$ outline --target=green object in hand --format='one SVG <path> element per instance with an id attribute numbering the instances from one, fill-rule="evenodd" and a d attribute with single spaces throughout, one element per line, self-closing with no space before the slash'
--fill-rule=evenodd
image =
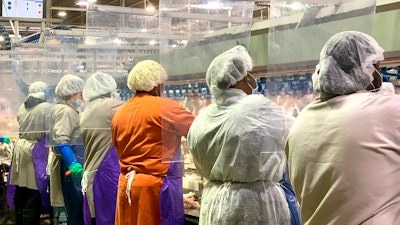
<path id="1" fill-rule="evenodd" d="M 81 164 L 76 162 L 74 163 L 72 163 L 68 168 L 70 172 L 71 172 L 73 177 L 82 177 L 83 175 L 83 168 Z"/>

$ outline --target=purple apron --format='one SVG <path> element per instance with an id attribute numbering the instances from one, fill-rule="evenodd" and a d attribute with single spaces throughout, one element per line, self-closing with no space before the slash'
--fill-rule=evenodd
<path id="1" fill-rule="evenodd" d="M 165 178 L 161 187 L 160 196 L 161 225 L 185 225 L 185 215 L 183 202 L 182 175 L 183 171 L 181 162 L 171 162 L 170 167 Z M 180 156 L 180 150 L 179 148 L 176 155 Z"/>
<path id="2" fill-rule="evenodd" d="M 118 187 L 118 180 L 120 172 L 119 159 L 115 147 L 112 147 L 105 156 L 98 168 L 98 170 L 94 178 L 93 184 L 94 206 L 96 214 L 95 217 L 96 225 L 107 225 L 114 224 L 115 220 L 116 203 Z M 91 225 L 91 217 L 87 202 L 84 206 L 85 225 Z"/>
<path id="3" fill-rule="evenodd" d="M 38 189 L 41 195 L 42 205 L 42 212 L 46 214 L 51 212 L 52 208 L 50 204 L 50 195 L 47 191 L 49 183 L 49 179 L 46 172 L 46 166 L 47 168 L 49 149 L 45 145 L 46 141 L 46 137 L 44 136 L 35 144 L 32 150 L 32 157 L 35 168 L 35 172 Z M 15 209 L 14 200 L 16 186 L 10 184 L 10 174 L 8 174 L 7 183 L 7 200 L 9 208 Z M 12 165 L 10 165 L 10 172 Z"/>
<path id="4" fill-rule="evenodd" d="M 50 193 L 48 192 L 49 178 L 46 172 L 46 168 L 48 163 L 49 148 L 45 146 L 46 142 L 46 138 L 44 135 L 34 146 L 32 152 L 32 158 L 34 163 L 35 169 L 36 180 L 39 192 L 40 192 L 42 203 L 43 208 L 42 212 L 46 214 L 50 213 L 52 212 L 52 208 L 50 202 Z"/>

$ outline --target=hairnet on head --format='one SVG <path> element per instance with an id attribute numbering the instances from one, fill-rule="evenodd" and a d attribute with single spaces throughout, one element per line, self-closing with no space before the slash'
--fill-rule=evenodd
<path id="1" fill-rule="evenodd" d="M 55 90 L 55 94 L 59 97 L 66 97 L 77 93 L 82 92 L 84 84 L 84 80 L 81 78 L 75 75 L 67 74 L 68 75 L 64 75 L 58 83 Z"/>
<path id="2" fill-rule="evenodd" d="M 164 68 L 158 63 L 154 61 L 150 60 L 145 60 L 136 64 L 134 68 L 130 72 L 128 76 L 127 83 L 129 90 L 145 91 L 149 91 L 158 85 L 164 83 L 168 78 L 167 74 Z"/>
<path id="3" fill-rule="evenodd" d="M 86 80 L 83 90 L 82 95 L 83 93 L 83 98 L 85 101 L 89 101 L 95 98 L 105 94 L 110 93 L 116 90 L 117 86 L 116 82 L 112 76 L 101 72 L 97 72 L 93 74 Z"/>
<path id="4" fill-rule="evenodd" d="M 378 92 L 379 94 L 386 95 L 390 95 L 395 94 L 395 89 L 393 84 L 389 82 L 382 82 L 382 84 Z"/>
<path id="5" fill-rule="evenodd" d="M 316 67 L 316 71 L 312 76 L 314 91 L 319 92 L 337 95 L 344 95 L 353 93 L 357 91 L 363 90 L 370 84 L 373 79 L 372 75 L 375 70 L 374 64 L 384 59 L 383 53 L 384 51 L 372 37 L 364 33 L 353 31 L 345 31 L 334 35 L 327 41 L 320 54 L 320 59 L 319 63 Z"/>
<path id="6" fill-rule="evenodd" d="M 253 67 L 252 60 L 247 50 L 244 46 L 238 45 L 230 49 L 217 56 L 211 63 L 207 71 L 206 76 L 206 80 L 207 84 L 210 88 L 211 92 L 217 94 L 223 92 L 231 86 L 236 84 L 237 82 L 241 80 L 247 75 L 247 71 L 252 70 Z"/>
<path id="7" fill-rule="evenodd" d="M 45 93 L 47 86 L 47 84 L 41 81 L 35 81 L 37 82 L 33 82 L 29 87 L 29 95 L 27 96 L 31 96 L 38 99 L 45 100 Z"/>

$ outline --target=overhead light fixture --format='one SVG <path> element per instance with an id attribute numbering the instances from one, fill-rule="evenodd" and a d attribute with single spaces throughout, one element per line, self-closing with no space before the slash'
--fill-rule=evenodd
<path id="1" fill-rule="evenodd" d="M 78 1 L 74 3 L 77 5 L 80 6 L 87 6 L 89 3 L 86 1 Z"/>
<path id="2" fill-rule="evenodd" d="M 64 11 L 60 11 L 59 13 L 58 11 L 58 16 L 63 17 L 64 17 L 68 14 Z"/>
<path id="3" fill-rule="evenodd" d="M 156 9 L 152 3 L 148 0 L 145 0 L 145 8 L 146 11 L 155 11 Z M 148 1 L 148 4 L 146 4 L 147 3 Z"/>
<path id="4" fill-rule="evenodd" d="M 97 0 L 81 0 L 74 3 L 77 5 L 82 6 L 86 6 L 93 3 L 97 2 Z"/>
<path id="5" fill-rule="evenodd" d="M 294 2 L 288 6 L 290 7 L 290 8 L 294 10 L 299 10 L 303 8 L 303 7 L 302 3 L 298 2 Z"/>

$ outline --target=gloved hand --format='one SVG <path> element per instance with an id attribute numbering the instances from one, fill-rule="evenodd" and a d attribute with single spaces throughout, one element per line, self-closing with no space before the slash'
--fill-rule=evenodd
<path id="1" fill-rule="evenodd" d="M 65 174 L 66 176 L 71 175 L 74 177 L 81 178 L 82 178 L 83 174 L 83 168 L 81 164 L 77 162 L 75 162 L 68 166 L 68 170 L 69 169 Z"/>

